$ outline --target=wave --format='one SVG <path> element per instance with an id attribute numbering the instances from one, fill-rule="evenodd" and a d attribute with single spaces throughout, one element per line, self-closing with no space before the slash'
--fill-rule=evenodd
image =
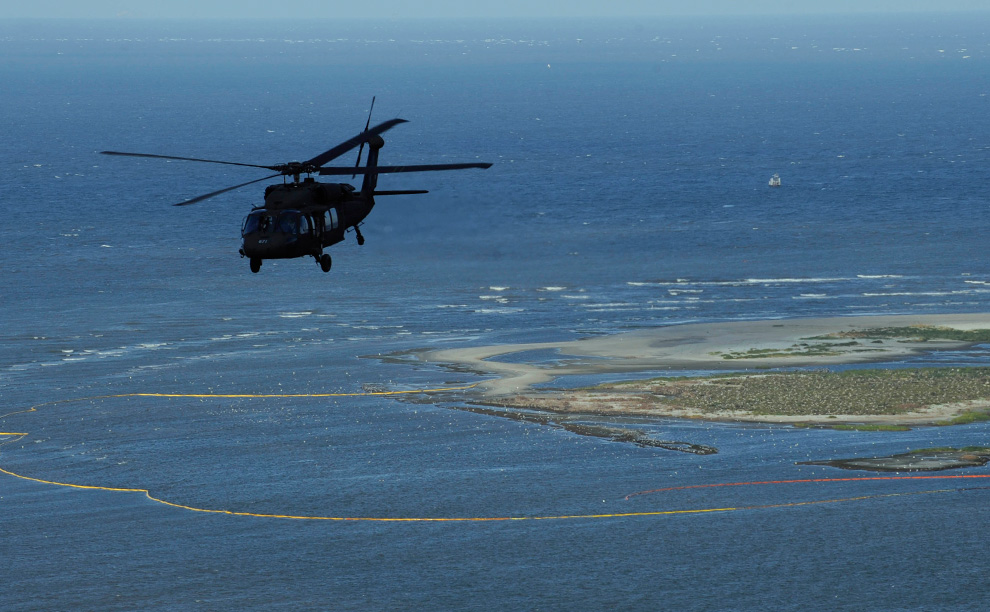
<path id="1" fill-rule="evenodd" d="M 937 297 L 981 294 L 990 293 L 990 289 L 985 290 L 975 289 L 967 290 L 942 291 L 896 292 L 865 292 L 861 294 L 864 297 L 893 297 L 916 296 Z"/>
<path id="2" fill-rule="evenodd" d="M 819 283 L 849 282 L 856 279 L 849 277 L 781 277 L 779 278 L 750 278 L 731 280 L 691 280 L 687 279 L 644 281 L 627 281 L 626 285 L 638 287 L 674 287 L 674 290 L 689 291 L 688 287 L 742 287 L 756 285 Z"/>
<path id="3" fill-rule="evenodd" d="M 522 308 L 483 308 L 481 309 L 475 309 L 473 312 L 480 314 L 515 314 L 526 311 Z"/>
<path id="4" fill-rule="evenodd" d="M 790 278 L 786 277 L 784 278 L 757 278 L 745 279 L 745 283 L 756 284 L 782 284 L 805 283 L 824 283 L 849 281 L 853 279 L 846 277 L 828 277 Z"/>
<path id="5" fill-rule="evenodd" d="M 616 308 L 639 307 L 639 304 L 632 303 L 628 302 L 613 302 L 611 303 L 587 303 L 579 305 L 583 308 Z"/>
<path id="6" fill-rule="evenodd" d="M 282 312 L 277 315 L 281 318 L 300 318 L 310 316 L 315 313 L 312 311 L 302 311 L 298 312 Z"/>

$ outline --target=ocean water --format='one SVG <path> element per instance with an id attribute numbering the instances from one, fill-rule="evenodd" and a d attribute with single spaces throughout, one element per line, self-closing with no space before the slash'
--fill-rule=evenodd
<path id="1" fill-rule="evenodd" d="M 990 38 L 986 14 L 842 19 L 483 22 L 0 22 L 0 199 L 5 217 L 0 282 L 0 461 L 0 474 L 2 609 L 412 609 L 973 610 L 986 601 L 986 468 L 936 474 L 930 479 L 848 480 L 869 475 L 796 462 L 990 443 L 987 424 L 873 433 L 624 418 L 611 422 L 661 439 L 713 446 L 720 452 L 704 456 L 609 441 L 565 429 L 471 412 L 463 393 L 437 394 L 432 403 L 369 393 L 470 385 L 484 377 L 420 364 L 404 355 L 415 349 L 565 339 L 691 322 L 841 315 L 984 312 L 990 309 L 990 272 L 986 264 Z M 361 131 L 374 95 L 374 121 L 398 116 L 411 121 L 388 132 L 381 163 L 494 162 L 490 170 L 383 176 L 381 189 L 430 189 L 430 195 L 382 198 L 362 229 L 368 243 L 336 245 L 329 275 L 308 259 L 267 262 L 256 276 L 238 255 L 240 219 L 263 195 L 258 184 L 182 209 L 171 203 L 261 176 L 246 168 L 99 156 L 106 149 L 272 164 L 308 158 Z M 920 362 L 986 364 L 987 346 L 924 358 Z M 222 397 L 218 395 L 309 395 L 305 397 Z"/>

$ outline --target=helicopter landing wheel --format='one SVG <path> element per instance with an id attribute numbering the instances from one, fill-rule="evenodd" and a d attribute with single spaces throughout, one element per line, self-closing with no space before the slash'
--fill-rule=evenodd
<path id="1" fill-rule="evenodd" d="M 258 273 L 260 269 L 263 261 L 259 258 L 250 258 L 250 268 L 253 273 Z"/>
<path id="2" fill-rule="evenodd" d="M 360 230 L 357 226 L 354 227 L 356 234 L 357 242 L 359 246 L 364 244 L 365 243 L 365 239 Z"/>
<path id="3" fill-rule="evenodd" d="M 330 254 L 324 254 L 320 256 L 319 261 L 320 266 L 323 272 L 330 272 L 332 265 L 332 260 Z"/>

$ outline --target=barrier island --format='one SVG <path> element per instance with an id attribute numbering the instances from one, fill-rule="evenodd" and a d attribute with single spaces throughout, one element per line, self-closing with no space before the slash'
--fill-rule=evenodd
<path id="1" fill-rule="evenodd" d="M 664 417 L 785 423 L 842 428 L 902 429 L 918 425 L 944 425 L 990 419 L 990 367 L 905 367 L 907 358 L 927 352 L 958 350 L 990 342 L 990 313 L 970 314 L 869 316 L 673 325 L 572 341 L 486 346 L 419 352 L 418 359 L 451 368 L 498 376 L 478 387 L 482 391 L 470 401 L 498 408 L 556 413 Z M 575 375 L 618 375 L 626 379 L 638 373 L 649 374 L 642 379 L 616 381 L 583 388 L 534 388 Z M 846 369 L 833 366 L 872 363 L 877 365 Z"/>

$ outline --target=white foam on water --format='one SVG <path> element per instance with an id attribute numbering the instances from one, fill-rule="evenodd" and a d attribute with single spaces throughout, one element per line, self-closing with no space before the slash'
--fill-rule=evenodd
<path id="1" fill-rule="evenodd" d="M 937 297 L 952 296 L 981 294 L 986 293 L 990 293 L 990 289 L 969 289 L 965 290 L 941 291 L 905 292 L 865 292 L 860 295 L 866 297 L 905 297 L 916 296 Z"/>
<path id="2" fill-rule="evenodd" d="M 522 308 L 484 308 L 482 309 L 475 309 L 473 312 L 481 314 L 515 314 L 526 311 Z"/>
<path id="3" fill-rule="evenodd" d="M 798 283 L 819 283 L 840 282 L 852 280 L 851 278 L 841 277 L 830 277 L 792 278 L 785 278 L 755 278 L 745 279 L 744 282 L 752 284 L 775 284 Z"/>
<path id="4" fill-rule="evenodd" d="M 311 311 L 301 311 L 299 312 L 283 312 L 279 313 L 279 317 L 284 318 L 301 318 L 313 315 L 314 313 Z"/>

